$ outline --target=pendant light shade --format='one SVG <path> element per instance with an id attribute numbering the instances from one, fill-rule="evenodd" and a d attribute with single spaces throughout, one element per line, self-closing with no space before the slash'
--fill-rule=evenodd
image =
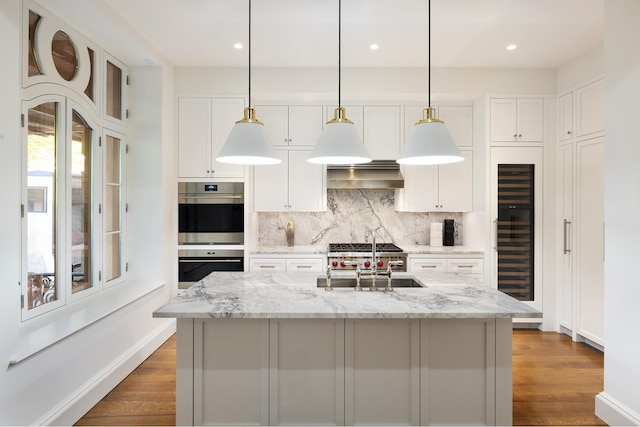
<path id="1" fill-rule="evenodd" d="M 308 160 L 312 163 L 342 165 L 367 163 L 372 161 L 352 121 L 346 118 L 344 108 L 339 107 L 334 110 L 334 118 L 327 123 L 317 143 Z"/>
<path id="2" fill-rule="evenodd" d="M 338 59 L 338 107 L 334 111 L 334 118 L 327 123 L 317 143 L 308 160 L 310 163 L 342 165 L 367 163 L 373 161 L 368 152 L 352 121 L 346 118 L 345 110 L 341 105 L 341 0 L 339 0 Z"/>
<path id="3" fill-rule="evenodd" d="M 397 160 L 398 164 L 419 165 L 433 165 L 459 162 L 464 160 L 455 143 L 445 126 L 443 121 L 436 118 L 435 109 L 431 107 L 431 94 L 430 90 L 431 68 L 431 1 L 428 0 L 428 24 L 429 44 L 428 53 L 428 107 L 424 109 L 423 119 L 417 122 Z"/>
<path id="4" fill-rule="evenodd" d="M 435 118 L 434 109 L 429 107 L 424 110 L 426 117 L 416 123 L 397 161 L 398 164 L 419 165 L 432 165 L 454 163 L 464 160 L 448 130 L 446 128 L 443 121 Z"/>
<path id="5" fill-rule="evenodd" d="M 281 163 L 273 146 L 268 140 L 263 123 L 256 119 L 254 109 L 249 107 L 244 109 L 244 118 L 236 122 L 231 131 L 225 143 L 218 154 L 216 160 L 224 163 L 254 165 L 268 165 Z"/>
<path id="6" fill-rule="evenodd" d="M 249 78 L 248 91 L 248 107 L 244 109 L 244 117 L 236 122 L 223 146 L 217 156 L 216 161 L 224 163 L 251 165 L 268 165 L 281 163 L 281 159 L 277 155 L 275 149 L 268 139 L 262 123 L 255 116 L 255 111 L 251 106 L 251 0 L 249 0 L 249 38 L 248 42 L 249 60 L 248 74 Z"/>

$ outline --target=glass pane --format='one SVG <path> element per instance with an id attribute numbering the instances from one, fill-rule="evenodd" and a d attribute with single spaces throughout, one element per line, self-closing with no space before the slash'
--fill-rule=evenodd
<path id="1" fill-rule="evenodd" d="M 72 138 L 71 193 L 72 262 L 71 270 L 72 274 L 72 294 L 92 287 L 91 243 L 92 245 L 91 227 L 92 219 L 91 215 L 92 197 L 92 137 L 93 131 L 78 113 L 74 110 L 72 121 Z"/>
<path id="2" fill-rule="evenodd" d="M 121 276 L 121 244 L 120 233 L 106 234 L 105 273 L 105 280 L 108 281 L 112 280 Z"/>
<path id="3" fill-rule="evenodd" d="M 120 186 L 107 184 L 105 191 L 106 191 L 105 198 L 105 228 L 106 232 L 120 231 Z"/>
<path id="4" fill-rule="evenodd" d="M 41 17 L 37 14 L 30 10 L 29 13 L 29 42 L 28 65 L 28 76 L 41 75 L 42 73 L 39 66 L 37 59 L 35 43 L 35 32 L 38 24 Z"/>
<path id="5" fill-rule="evenodd" d="M 534 301 L 534 295 L 534 165 L 528 164 L 498 164 L 498 209 L 497 232 L 498 270 L 498 289 L 521 301 Z"/>
<path id="6" fill-rule="evenodd" d="M 107 90 L 106 111 L 107 115 L 118 119 L 122 119 L 122 102 L 121 98 L 122 88 L 122 70 L 107 60 L 107 81 L 106 79 Z"/>
<path id="7" fill-rule="evenodd" d="M 74 44 L 66 33 L 62 31 L 58 31 L 53 35 L 52 46 L 52 55 L 54 64 L 58 72 L 63 79 L 70 81 L 75 77 L 78 65 L 78 58 Z"/>
<path id="8" fill-rule="evenodd" d="M 90 64 L 90 73 L 89 80 L 86 90 L 85 88 L 85 93 L 91 100 L 95 101 L 94 96 L 94 52 L 91 48 L 87 48 L 89 56 Z"/>
<path id="9" fill-rule="evenodd" d="M 121 182 L 120 172 L 121 168 L 121 152 L 120 154 L 121 143 L 120 139 L 111 136 L 107 136 L 105 149 L 106 151 L 106 164 L 105 179 L 107 183 L 116 184 L 120 184 Z"/>
<path id="10" fill-rule="evenodd" d="M 27 308 L 30 309 L 58 299 L 56 263 L 56 187 L 56 135 L 57 103 L 49 102 L 30 109 L 28 113 L 27 162 L 28 207 L 27 212 L 27 263 L 28 277 Z"/>

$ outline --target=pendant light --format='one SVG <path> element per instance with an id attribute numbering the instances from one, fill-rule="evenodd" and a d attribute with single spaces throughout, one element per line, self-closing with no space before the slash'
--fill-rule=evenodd
<path id="1" fill-rule="evenodd" d="M 225 143 L 219 152 L 216 161 L 226 163 L 252 165 L 268 165 L 282 163 L 273 146 L 268 140 L 263 123 L 256 118 L 255 111 L 251 106 L 251 0 L 249 0 L 249 29 L 248 33 L 249 37 L 248 42 L 249 59 L 248 76 L 248 107 L 244 109 L 244 117 L 235 123 Z"/>
<path id="2" fill-rule="evenodd" d="M 338 50 L 338 106 L 334 111 L 334 118 L 326 123 L 326 125 L 307 162 L 322 164 L 331 164 L 342 165 L 368 163 L 372 160 L 365 147 L 363 142 L 352 121 L 346 117 L 345 109 L 341 104 L 341 0 L 338 1 L 339 11 Z"/>
<path id="3" fill-rule="evenodd" d="M 423 119 L 417 122 L 410 135 L 397 161 L 398 164 L 417 165 L 433 165 L 459 162 L 464 160 L 455 143 L 445 126 L 443 121 L 436 118 L 435 109 L 431 107 L 431 0 L 428 0 L 428 32 L 429 36 L 428 43 L 428 107 L 423 110 Z"/>

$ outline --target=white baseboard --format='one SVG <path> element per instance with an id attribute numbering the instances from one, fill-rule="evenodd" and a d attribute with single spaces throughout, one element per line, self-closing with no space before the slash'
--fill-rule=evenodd
<path id="1" fill-rule="evenodd" d="M 640 414 L 634 411 L 611 396 L 607 393 L 603 391 L 596 396 L 596 405 L 595 409 L 596 415 L 609 425 L 614 426 L 624 426 L 622 425 L 636 426 L 640 425 Z"/>
<path id="2" fill-rule="evenodd" d="M 76 422 L 94 406 L 159 347 L 176 331 L 175 319 L 166 319 L 161 326 L 152 331 L 147 337 L 110 364 L 49 412 L 43 415 L 34 425 L 63 425 L 67 426 L 72 425 Z"/>

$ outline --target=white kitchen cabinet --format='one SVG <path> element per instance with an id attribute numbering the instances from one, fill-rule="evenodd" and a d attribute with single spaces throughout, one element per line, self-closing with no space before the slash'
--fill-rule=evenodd
<path id="1" fill-rule="evenodd" d="M 560 325 L 570 331 L 574 331 L 574 288 L 573 284 L 574 266 L 574 228 L 575 224 L 573 204 L 574 196 L 574 144 L 565 144 L 560 147 L 560 153 L 559 157 L 560 169 L 559 178 L 561 179 L 559 188 L 560 206 L 561 212 L 560 221 L 562 221 L 561 274 L 560 291 L 561 295 L 560 308 Z"/>
<path id="2" fill-rule="evenodd" d="M 345 398 L 345 425 L 420 425 L 420 319 L 396 319 L 392 320 L 370 319 L 346 319 L 345 324 L 345 350 L 344 354 L 345 372 L 344 378 Z"/>
<path id="3" fill-rule="evenodd" d="M 178 178 L 239 178 L 244 177 L 245 171 L 244 166 L 216 162 L 215 158 L 224 143 L 236 121 L 243 117 L 244 103 L 244 98 L 181 97 L 178 102 Z"/>
<path id="4" fill-rule="evenodd" d="M 576 223 L 575 240 L 576 244 L 575 265 L 576 300 L 577 304 L 576 333 L 604 347 L 604 193 L 604 159 L 605 151 L 603 138 L 592 139 L 576 143 Z"/>
<path id="5" fill-rule="evenodd" d="M 433 211 L 456 212 L 468 212 L 473 210 L 473 151 L 468 149 L 460 149 L 461 154 L 466 158 L 461 162 L 451 164 L 435 166 L 417 166 L 405 165 L 403 169 L 405 181 L 404 188 L 396 192 L 396 209 L 400 211 L 426 212 Z"/>
<path id="6" fill-rule="evenodd" d="M 544 125 L 543 102 L 543 98 L 492 98 L 490 102 L 490 133 L 492 142 L 543 142 L 544 138 Z"/>
<path id="7" fill-rule="evenodd" d="M 473 278 L 482 279 L 483 268 L 484 264 L 484 259 L 476 255 L 472 256 L 458 255 L 454 257 L 450 255 L 416 254 L 410 254 L 408 258 L 408 272 L 426 272 L 431 271 L 435 272 L 462 273 L 471 274 Z"/>
<path id="8" fill-rule="evenodd" d="M 270 395 L 270 409 L 269 413 L 270 425 L 344 425 L 344 397 L 345 393 L 344 374 L 344 319 L 273 319 L 270 323 L 270 377 L 269 381 Z"/>
<path id="9" fill-rule="evenodd" d="M 596 81 L 575 90 L 576 102 L 576 138 L 595 136 L 599 133 L 604 132 L 605 126 L 605 88 L 604 79 L 600 79 Z"/>
<path id="10" fill-rule="evenodd" d="M 312 150 L 277 149 L 277 154 L 282 161 L 279 165 L 254 166 L 254 210 L 259 211 L 322 211 L 326 209 L 326 171 L 325 166 L 306 162 Z"/>
<path id="11" fill-rule="evenodd" d="M 309 105 L 255 105 L 257 117 L 263 122 L 270 142 L 276 146 L 314 146 L 321 134 L 323 129 L 323 106 Z"/>
<path id="12" fill-rule="evenodd" d="M 447 129 L 458 147 L 467 147 L 471 148 L 473 145 L 473 107 L 461 105 L 439 105 L 434 107 L 438 118 L 443 121 Z M 416 123 L 423 118 L 423 114 L 424 106 L 404 106 L 404 118 L 405 130 L 404 137 L 405 143 L 411 134 Z"/>
<path id="13" fill-rule="evenodd" d="M 558 137 L 560 141 L 566 141 L 571 139 L 574 137 L 573 126 L 573 91 L 560 96 L 558 109 L 559 113 L 559 133 Z"/>
<path id="14" fill-rule="evenodd" d="M 326 256 L 321 254 L 313 255 L 277 255 L 253 255 L 249 257 L 249 271 L 254 272 L 260 271 L 279 272 L 309 272 L 320 273 L 325 272 L 326 266 Z"/>
<path id="15" fill-rule="evenodd" d="M 400 152 L 401 142 L 401 106 L 383 106 L 369 105 L 365 106 L 357 105 L 346 105 L 345 108 L 347 118 L 354 122 L 354 125 L 362 138 L 365 145 L 369 153 L 374 160 L 394 160 L 398 158 Z M 327 106 L 327 116 L 328 120 L 333 119 L 335 106 Z"/>

